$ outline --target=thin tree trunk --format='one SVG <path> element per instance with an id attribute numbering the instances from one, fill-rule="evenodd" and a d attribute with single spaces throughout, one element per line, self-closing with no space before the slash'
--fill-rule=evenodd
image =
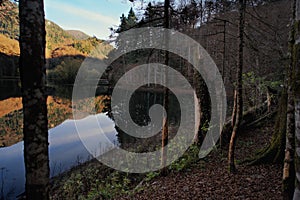
<path id="1" fill-rule="evenodd" d="M 243 109 L 242 88 L 242 83 L 243 61 L 243 55 L 244 39 L 243 34 L 244 36 L 245 11 L 246 4 L 246 0 L 239 0 L 239 7 L 240 5 L 239 12 L 240 13 L 239 20 L 239 49 L 238 60 L 237 75 L 236 94 L 234 100 L 236 103 L 236 112 L 233 113 L 233 130 L 229 146 L 228 159 L 229 169 L 232 174 L 236 171 L 234 154 L 235 156 L 235 150 L 236 138 L 239 131 L 240 124 L 242 119 Z"/>
<path id="2" fill-rule="evenodd" d="M 294 80 L 293 75 L 294 77 L 295 54 L 294 48 L 295 44 L 295 18 L 296 0 L 292 0 L 292 15 L 291 28 L 289 44 L 290 58 L 290 63 L 288 67 L 288 83 L 287 92 L 288 96 L 287 107 L 287 115 L 286 138 L 286 145 L 284 162 L 283 173 L 283 199 L 293 199 L 293 196 L 295 184 L 295 167 L 294 163 L 295 149 L 295 122 L 294 87 Z"/>
<path id="3" fill-rule="evenodd" d="M 294 193 L 294 199 L 300 199 L 300 73 L 298 73 L 298 82 L 296 83 L 297 85 L 297 89 L 295 101 L 295 127 L 296 145 L 296 153 L 295 157 L 296 169 L 296 185 Z M 299 71 L 300 71 L 299 66 L 300 66 L 298 63 L 297 65 Z M 299 54 L 298 57 L 299 59 Z"/>
<path id="4" fill-rule="evenodd" d="M 43 1 L 29 0 L 19 0 L 20 35 L 20 70 L 22 89 L 22 98 L 24 118 L 24 126 L 23 130 L 24 136 L 24 156 L 26 176 L 26 199 L 37 199 L 44 200 L 49 199 L 49 173 L 48 140 L 48 130 L 47 111 L 45 89 L 45 79 L 46 75 L 45 64 L 45 37 L 46 33 L 45 28 L 44 9 L 44 5 Z"/>
<path id="5" fill-rule="evenodd" d="M 193 141 L 194 144 L 198 145 L 199 143 L 200 122 L 201 116 L 200 117 L 201 110 L 198 97 L 197 96 L 196 92 L 194 93 L 194 97 L 195 113 L 195 131 Z"/>
<path id="6" fill-rule="evenodd" d="M 169 100 L 169 89 L 167 88 L 168 82 L 168 70 L 166 67 L 165 76 L 165 80 L 166 86 L 164 90 L 164 97 L 163 104 L 166 111 L 166 113 L 163 117 L 163 121 L 162 138 L 162 151 L 161 160 L 162 174 L 164 174 L 166 173 L 166 169 L 167 155 L 167 148 L 165 147 L 168 143 L 168 124 L 169 126 L 168 120 Z M 170 0 L 165 0 L 164 5 L 164 16 L 165 20 L 164 24 L 164 28 L 170 28 L 169 16 L 169 12 Z M 169 54 L 167 50 L 165 53 L 165 65 L 168 66 L 169 64 Z M 165 39 L 166 47 L 168 47 L 168 36 L 165 36 Z"/>
<path id="7" fill-rule="evenodd" d="M 234 95 L 234 103 L 233 107 L 232 118 L 231 123 L 233 129 L 234 126 L 236 121 L 237 109 L 237 91 L 235 88 Z"/>

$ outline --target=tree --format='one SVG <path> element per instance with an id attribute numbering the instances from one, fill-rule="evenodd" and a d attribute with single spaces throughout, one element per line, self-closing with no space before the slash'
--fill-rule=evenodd
<path id="1" fill-rule="evenodd" d="M 287 67 L 289 64 L 289 60 L 287 56 L 288 48 L 288 37 L 291 26 L 287 26 L 292 22 L 290 20 L 292 15 L 291 8 L 292 3 L 287 3 L 284 1 L 279 1 L 274 3 L 266 2 L 264 6 L 253 6 L 246 10 L 247 20 L 245 30 L 246 39 L 245 44 L 245 65 L 253 66 L 251 70 L 255 71 L 256 75 L 264 74 L 263 78 L 267 75 L 272 78 L 264 83 L 266 89 L 260 90 L 264 93 L 258 91 L 257 83 L 253 86 L 257 87 L 256 91 L 252 92 L 246 92 L 244 96 L 254 96 L 253 101 L 254 105 L 265 103 L 267 88 L 276 88 L 276 94 L 272 96 L 272 102 L 279 100 L 276 110 L 277 110 L 276 119 L 274 126 L 274 132 L 271 141 L 267 146 L 256 153 L 254 157 L 246 160 L 250 165 L 270 163 L 275 163 L 282 164 L 284 159 L 285 154 L 287 110 L 287 84 L 282 81 L 287 80 Z M 244 109 L 251 104 L 249 100 L 245 99 L 244 105 Z M 282 30 L 283 34 L 279 37 L 276 36 L 278 30 Z M 282 89 L 279 85 L 275 86 L 270 86 L 276 82 L 284 86 Z M 275 20 L 278 15 L 284 16 L 279 20 Z M 244 91 L 249 90 L 244 85 Z M 257 62 L 252 62 L 254 57 Z M 271 111 L 272 116 L 275 111 Z M 264 32 L 260 30 L 269 30 Z M 260 23 L 264 24 L 262 27 Z M 251 2 L 256 4 L 256 2 Z"/>
<path id="2" fill-rule="evenodd" d="M 284 160 L 283 175 L 283 195 L 284 199 L 292 199 L 294 191 L 295 183 L 295 168 L 294 164 L 295 146 L 295 122 L 294 87 L 294 77 L 295 69 L 294 71 L 296 55 L 295 46 L 295 32 L 296 34 L 295 24 L 294 19 L 295 21 L 296 0 L 292 0 L 292 12 L 291 29 L 289 43 L 289 48 L 290 62 L 288 66 L 287 72 L 288 76 L 287 94 L 288 99 L 287 102 L 286 138 L 285 156 Z"/>
<path id="3" fill-rule="evenodd" d="M 127 21 L 128 27 L 134 27 L 137 23 L 137 18 L 134 11 L 133 12 L 133 8 L 131 8 L 128 14 Z"/>
<path id="4" fill-rule="evenodd" d="M 295 93 L 295 127 L 296 145 L 296 149 L 300 149 L 300 62 L 300 48 L 299 43 L 297 43 L 296 46 L 297 52 L 295 52 L 296 57 L 297 59 L 296 64 Z M 294 199 L 300 199 L 300 152 L 296 151 L 295 159 L 296 167 L 296 187 L 294 193 Z M 300 10 L 299 6 L 298 8 L 297 6 L 296 15 L 297 15 L 296 20 L 297 20 L 295 24 L 299 24 Z M 297 27 L 296 26 L 297 30 L 296 38 L 300 38 L 300 29 L 298 25 Z M 299 5 L 299 0 L 297 0 L 297 5 Z"/>
<path id="5" fill-rule="evenodd" d="M 124 14 L 123 13 L 121 17 L 120 18 L 120 25 L 117 30 L 111 30 L 117 33 L 121 33 L 122 32 L 130 29 L 136 26 L 137 24 L 137 18 L 134 11 L 133 12 L 133 8 L 131 8 L 126 18 Z"/>
<path id="6" fill-rule="evenodd" d="M 163 105 L 166 111 L 166 115 L 163 116 L 163 120 L 162 139 L 162 150 L 161 161 L 161 165 L 163 168 L 162 172 L 163 174 L 166 172 L 164 167 L 166 167 L 167 157 L 167 148 L 164 147 L 168 144 L 168 134 L 169 136 L 168 129 L 169 124 L 168 121 L 168 117 L 169 111 L 168 113 L 169 103 L 169 89 L 165 87 L 164 92 L 164 96 Z M 164 3 L 164 28 L 168 29 L 169 28 L 170 28 L 169 14 L 170 0 L 165 0 Z M 165 53 L 165 65 L 168 66 L 169 64 L 169 54 L 167 50 Z M 166 85 L 168 85 L 167 80 L 168 82 L 168 69 L 166 69 L 165 73 L 165 77 Z M 167 48 L 168 46 L 168 37 L 166 34 L 165 38 L 166 37 L 165 41 Z"/>
<path id="7" fill-rule="evenodd" d="M 24 156 L 26 176 L 26 199 L 49 199 L 49 173 L 48 140 L 48 131 L 47 108 L 46 101 L 47 97 L 45 93 L 46 72 L 45 67 L 45 37 L 46 33 L 45 29 L 44 6 L 43 1 L 29 0 L 19 0 L 19 7 L 20 29 L 20 73 L 22 89 L 22 98 L 24 118 L 24 126 L 23 130 L 24 136 Z"/>
<path id="8" fill-rule="evenodd" d="M 246 0 L 239 0 L 239 45 L 238 64 L 236 72 L 236 86 L 234 98 L 234 103 L 235 105 L 233 111 L 232 121 L 233 129 L 230 142 L 228 155 L 228 159 L 229 169 L 231 173 L 235 172 L 236 170 L 234 157 L 234 153 L 236 141 L 236 138 L 239 131 L 240 125 L 242 119 L 243 109 L 243 101 L 242 94 L 243 90 L 242 83 L 243 61 L 243 56 L 244 50 L 243 52 L 244 44 L 244 32 L 245 14 Z"/>
<path id="9" fill-rule="evenodd" d="M 300 29 L 299 25 L 300 21 L 300 10 L 299 6 L 296 7 L 294 6 L 295 20 L 293 25 L 295 29 L 295 38 L 297 38 L 296 42 L 294 45 L 294 50 L 295 50 L 293 58 L 295 59 L 294 63 L 295 67 L 295 72 L 296 74 L 294 80 L 295 88 L 294 92 L 295 96 L 295 103 L 294 101 L 295 109 L 295 136 L 296 140 L 295 145 L 297 150 L 298 149 L 300 148 L 300 48 L 299 40 L 300 34 Z M 300 197 L 300 154 L 299 149 L 295 154 L 295 164 L 296 170 L 295 168 L 296 176 L 296 185 L 293 196 L 294 199 L 299 199 Z M 299 5 L 300 1 L 299 0 L 295 0 L 296 3 L 294 5 Z"/>

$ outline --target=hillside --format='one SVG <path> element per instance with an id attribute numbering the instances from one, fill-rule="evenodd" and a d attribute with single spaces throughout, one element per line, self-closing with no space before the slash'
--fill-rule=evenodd
<path id="1" fill-rule="evenodd" d="M 105 58 L 108 53 L 112 48 L 109 44 L 104 44 L 103 40 L 93 37 L 91 37 L 79 30 L 71 30 L 67 31 L 63 29 L 58 25 L 50 20 L 46 20 L 46 57 L 49 58 L 77 55 L 86 56 L 99 45 L 103 46 L 103 51 L 100 51 L 98 58 L 102 59 Z M 9 55 L 18 55 L 19 50 L 17 45 L 19 36 L 19 24 L 18 9 L 18 5 L 8 0 L 3 0 L 0 6 L 0 35 L 1 45 L 0 52 Z"/>
<path id="2" fill-rule="evenodd" d="M 99 55 L 98 53 L 98 58 L 102 59 L 106 57 L 106 56 L 112 48 L 111 46 L 107 44 L 102 40 L 94 37 L 90 37 L 86 34 L 81 31 L 66 31 L 58 25 L 52 21 L 46 20 L 46 34 L 47 58 L 55 58 L 64 56 L 68 56 L 77 55 L 86 56 L 94 50 L 96 46 L 101 45 L 103 49 Z"/>
<path id="3" fill-rule="evenodd" d="M 50 20 L 46 20 L 45 26 L 46 30 L 46 53 L 47 63 L 46 67 L 49 69 L 54 69 L 58 66 L 64 66 L 69 67 L 64 63 L 69 63 L 73 67 L 73 63 L 80 64 L 97 46 L 97 58 L 102 59 L 106 58 L 108 54 L 113 48 L 113 47 L 102 40 L 95 37 L 91 37 L 79 30 L 72 30 L 66 31 L 58 25 Z M 0 70 L 0 77 L 6 76 L 7 77 L 13 77 L 17 75 L 18 57 L 20 53 L 18 40 L 19 38 L 19 28 L 18 5 L 8 0 L 4 0 L 0 6 L 0 59 L 1 63 Z"/>
<path id="4" fill-rule="evenodd" d="M 85 58 L 91 55 L 95 48 L 97 50 L 97 54 L 92 56 L 101 59 L 105 59 L 109 53 L 114 48 L 103 40 L 94 37 L 90 37 L 81 31 L 66 31 L 57 24 L 47 19 L 45 23 L 46 33 L 46 63 L 48 84 L 54 87 L 54 86 L 74 83 L 75 78 L 78 70 Z M 19 40 L 19 30 L 18 7 L 15 3 L 5 0 L 0 6 L 0 74 L 1 98 L 4 99 L 11 97 L 19 97 L 19 87 L 17 83 L 12 84 L 12 80 L 16 80 L 19 74 L 18 65 L 20 52 L 18 38 Z"/>
<path id="5" fill-rule="evenodd" d="M 0 33 L 4 35 L 13 39 L 18 39 L 19 37 L 19 25 L 18 20 L 19 22 L 18 12 L 18 8 L 17 4 L 10 2 L 12 1 L 6 0 L 2 0 L 2 4 L 0 6 Z"/>
<path id="6" fill-rule="evenodd" d="M 19 45 L 18 41 L 7 37 L 6 35 L 0 34 L 0 52 L 9 56 L 16 56 L 20 54 Z"/>
<path id="7" fill-rule="evenodd" d="M 79 40 L 84 40 L 89 38 L 90 36 L 81 31 L 77 30 L 67 30 L 65 31 L 76 39 Z"/>

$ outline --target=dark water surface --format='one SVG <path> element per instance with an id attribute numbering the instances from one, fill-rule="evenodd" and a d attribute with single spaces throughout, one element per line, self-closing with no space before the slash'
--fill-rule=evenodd
<path id="1" fill-rule="evenodd" d="M 114 122 L 104 114 L 97 114 L 99 115 L 90 116 L 81 120 L 77 120 L 75 125 L 75 120 L 67 120 L 59 126 L 49 130 L 49 142 L 50 170 L 51 176 L 55 176 L 71 168 L 72 167 L 91 159 L 93 156 L 88 152 L 78 136 L 76 128 L 76 124 L 80 124 L 82 126 L 86 126 L 86 134 L 85 136 L 89 142 L 89 148 L 95 149 L 95 154 L 100 152 L 104 153 L 109 147 L 107 142 L 95 143 L 95 139 L 103 141 L 107 141 L 107 138 L 115 144 L 118 144 L 117 133 L 114 127 Z M 3 148 L 0 148 L 0 191 L 0 195 L 6 199 L 15 199 L 16 196 L 24 192 L 25 186 L 25 174 L 23 152 L 23 142 L 20 142 L 12 146 Z M 94 120 L 96 116 L 100 126 L 91 126 L 90 120 Z M 104 133 L 100 130 L 101 128 Z"/>

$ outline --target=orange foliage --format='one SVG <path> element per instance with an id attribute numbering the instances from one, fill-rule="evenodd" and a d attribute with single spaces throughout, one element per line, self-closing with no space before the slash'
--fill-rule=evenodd
<path id="1" fill-rule="evenodd" d="M 20 53 L 19 44 L 17 40 L 14 40 L 7 37 L 1 34 L 0 35 L 0 52 L 5 54 L 13 56 L 17 56 L 21 54 Z"/>

